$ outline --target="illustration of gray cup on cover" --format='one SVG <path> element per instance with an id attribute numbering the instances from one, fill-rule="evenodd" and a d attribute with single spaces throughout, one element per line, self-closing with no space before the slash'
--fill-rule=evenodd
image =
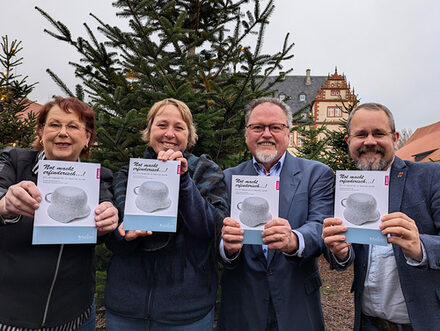
<path id="1" fill-rule="evenodd" d="M 372 195 L 365 193 L 353 193 L 341 201 L 342 206 L 346 208 L 343 213 L 345 219 L 349 222 L 355 225 L 363 225 L 363 224 L 377 221 L 380 217 L 380 213 L 377 209 L 377 203 L 376 199 Z"/>
<path id="2" fill-rule="evenodd" d="M 90 208 L 87 204 L 88 197 L 85 191 L 80 188 L 71 186 L 64 186 L 57 188 L 52 192 L 45 195 L 45 200 L 50 203 L 47 212 L 50 217 L 55 220 L 62 223 L 68 223 L 76 219 L 87 217 L 90 213 Z"/>
<path id="3" fill-rule="evenodd" d="M 169 198 L 169 190 L 166 184 L 158 181 L 145 181 L 141 185 L 134 188 L 134 192 L 137 196 L 135 202 L 137 208 L 145 212 L 151 213 L 159 210 L 168 208 L 171 204 L 171 200 Z"/>
<path id="4" fill-rule="evenodd" d="M 268 221 L 272 219 L 272 217 L 269 211 L 269 205 L 266 199 L 259 197 L 251 196 L 246 198 L 241 202 L 237 203 L 237 208 L 241 211 L 239 215 L 240 222 L 250 227 L 256 227 L 264 224 Z"/>

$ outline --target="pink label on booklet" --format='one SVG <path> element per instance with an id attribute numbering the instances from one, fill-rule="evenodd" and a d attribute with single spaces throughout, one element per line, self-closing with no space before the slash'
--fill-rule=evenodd
<path id="1" fill-rule="evenodd" d="M 181 166 L 179 164 L 177 167 L 177 174 L 178 174 L 182 173 L 180 171 Z"/>
<path id="2" fill-rule="evenodd" d="M 96 177 L 98 179 L 100 179 L 100 168 L 97 168 Z"/>
<path id="3" fill-rule="evenodd" d="M 389 177 L 387 174 L 385 177 L 385 186 L 388 186 L 389 184 Z"/>
<path id="4" fill-rule="evenodd" d="M 279 190 L 280 188 L 280 181 L 276 181 L 276 190 Z"/>

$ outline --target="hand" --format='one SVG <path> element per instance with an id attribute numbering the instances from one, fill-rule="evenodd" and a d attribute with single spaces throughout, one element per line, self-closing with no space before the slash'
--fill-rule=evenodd
<path id="1" fill-rule="evenodd" d="M 329 249 L 337 258 L 340 261 L 345 261 L 348 257 L 349 251 L 349 247 L 351 243 L 344 242 L 346 238 L 342 233 L 347 231 L 347 227 L 344 225 L 342 225 L 342 220 L 338 218 L 326 218 L 323 223 L 322 239 L 323 239 L 325 244 Z"/>
<path id="2" fill-rule="evenodd" d="M 41 194 L 34 182 L 28 181 L 22 181 L 17 184 L 10 186 L 6 194 L 0 202 L 0 214 L 4 217 L 11 217 L 19 215 L 30 217 L 34 217 L 35 210 L 39 208 L 39 204 L 42 200 Z"/>
<path id="3" fill-rule="evenodd" d="M 289 254 L 291 254 L 298 249 L 298 239 L 296 235 L 292 231 L 290 224 L 286 219 L 280 218 L 275 218 L 267 222 L 262 233 L 263 242 L 268 245 L 268 249 L 277 249 L 282 252 Z"/>
<path id="4" fill-rule="evenodd" d="M 118 222 L 118 212 L 111 202 L 105 201 L 98 205 L 98 206 L 95 210 L 95 222 L 97 229 L 97 233 L 99 237 L 107 233 L 111 232 L 116 229 Z"/>
<path id="5" fill-rule="evenodd" d="M 229 216 L 223 220 L 222 235 L 223 243 L 226 254 L 230 257 L 239 251 L 242 247 L 241 241 L 243 241 L 243 235 L 244 231 L 241 228 L 239 223 L 231 218 Z"/>
<path id="6" fill-rule="evenodd" d="M 148 231 L 132 230 L 124 230 L 123 227 L 123 222 L 119 225 L 118 230 L 118 232 L 121 236 L 125 238 L 126 241 L 131 241 L 139 237 L 143 237 L 147 236 L 152 235 L 152 231 Z"/>
<path id="7" fill-rule="evenodd" d="M 181 174 L 184 174 L 188 169 L 188 164 L 186 158 L 184 158 L 182 152 L 180 151 L 176 151 L 176 152 L 171 149 L 170 149 L 166 151 L 159 151 L 157 159 L 162 161 L 173 160 L 180 161 L 181 163 Z"/>
<path id="8" fill-rule="evenodd" d="M 382 234 L 386 235 L 391 234 L 387 239 L 388 243 L 396 244 L 400 246 L 405 256 L 421 262 L 423 256 L 419 233 L 415 221 L 410 218 L 405 214 L 400 212 L 396 212 L 383 216 L 381 219 L 382 222 L 379 228 L 382 230 Z"/>

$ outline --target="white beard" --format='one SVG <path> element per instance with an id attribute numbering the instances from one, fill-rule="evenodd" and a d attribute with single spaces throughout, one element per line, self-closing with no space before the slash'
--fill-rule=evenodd
<path id="1" fill-rule="evenodd" d="M 277 155 L 277 150 L 270 154 L 264 153 L 259 152 L 257 148 L 255 157 L 257 161 L 258 161 L 261 163 L 272 163 L 275 159 Z"/>

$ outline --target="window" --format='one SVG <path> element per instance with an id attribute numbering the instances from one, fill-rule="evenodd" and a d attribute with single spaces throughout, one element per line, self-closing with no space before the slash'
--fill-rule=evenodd
<path id="1" fill-rule="evenodd" d="M 286 99 L 286 95 L 284 93 L 280 93 L 279 95 L 279 99 L 282 101 L 284 101 Z"/>
<path id="2" fill-rule="evenodd" d="M 327 117 L 342 117 L 342 113 L 341 109 L 337 106 L 331 106 L 327 108 Z"/>
<path id="3" fill-rule="evenodd" d="M 299 96 L 299 101 L 303 102 L 306 101 L 306 95 L 303 93 L 302 92 Z"/>
<path id="4" fill-rule="evenodd" d="M 334 117 L 335 115 L 335 108 L 333 107 L 328 107 L 327 114 L 328 117 Z"/>
<path id="5" fill-rule="evenodd" d="M 303 138 L 301 134 L 299 133 L 298 132 L 297 139 L 297 147 L 302 147 L 303 144 L 302 139 Z"/>
<path id="6" fill-rule="evenodd" d="M 340 95 L 340 91 L 338 90 L 331 90 L 331 95 L 334 96 L 339 96 Z"/>

